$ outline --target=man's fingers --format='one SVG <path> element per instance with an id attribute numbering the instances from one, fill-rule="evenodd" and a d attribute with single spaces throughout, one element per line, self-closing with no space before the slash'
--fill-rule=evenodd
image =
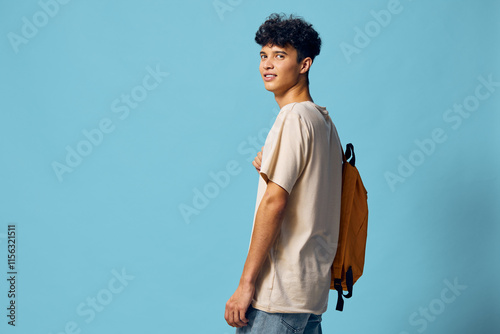
<path id="1" fill-rule="evenodd" d="M 252 164 L 259 172 L 260 170 L 260 165 L 259 165 L 254 161 L 253 160 Z"/>
<path id="2" fill-rule="evenodd" d="M 262 160 L 262 151 L 259 151 L 257 154 L 257 155 L 254 160 L 253 162 L 252 160 L 252 165 L 260 172 Z"/>
<path id="3" fill-rule="evenodd" d="M 237 327 L 241 327 L 246 326 L 246 322 L 242 321 L 241 318 L 241 313 L 242 311 L 235 310 L 234 313 L 234 325 Z M 244 313 L 243 311 L 243 318 L 245 318 Z"/>
<path id="4" fill-rule="evenodd" d="M 226 305 L 225 314 L 225 319 L 229 326 L 235 327 L 236 326 L 235 322 L 236 318 L 234 317 L 235 311 L 234 313 L 233 307 L 229 301 L 228 302 Z"/>
<path id="5" fill-rule="evenodd" d="M 240 311 L 240 317 L 241 321 L 245 324 L 244 325 L 248 324 L 248 319 L 246 317 L 246 310 L 244 311 Z"/>
<path id="6" fill-rule="evenodd" d="M 229 307 L 230 308 L 226 308 L 225 317 L 226 320 L 229 325 L 233 327 L 243 327 L 247 325 L 248 324 L 248 320 L 245 315 L 246 311 L 244 310 L 232 309 Z"/>
<path id="7" fill-rule="evenodd" d="M 234 327 L 236 326 L 235 321 L 234 315 L 234 311 L 230 311 L 229 314 L 229 319 L 228 323 L 230 326 Z"/>

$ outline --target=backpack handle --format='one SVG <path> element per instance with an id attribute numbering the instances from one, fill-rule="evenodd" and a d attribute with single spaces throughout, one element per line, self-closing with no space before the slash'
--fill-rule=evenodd
<path id="1" fill-rule="evenodd" d="M 345 162 L 349 162 L 352 166 L 355 166 L 355 157 L 354 148 L 352 143 L 348 143 L 346 146 L 346 150 L 344 155 L 344 151 L 342 149 L 344 163 Z M 347 160 L 352 159 L 349 161 Z"/>

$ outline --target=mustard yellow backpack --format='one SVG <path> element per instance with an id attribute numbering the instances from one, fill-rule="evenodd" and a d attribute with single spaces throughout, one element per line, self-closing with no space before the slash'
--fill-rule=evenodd
<path id="1" fill-rule="evenodd" d="M 346 150 L 343 154 L 342 180 L 341 211 L 338 246 L 334 261 L 332 265 L 332 277 L 330 289 L 335 289 L 338 293 L 338 297 L 336 310 L 343 311 L 344 302 L 343 298 L 350 298 L 352 295 L 353 286 L 363 272 L 367 234 L 368 212 L 367 193 L 355 164 L 354 146 L 350 143 L 346 145 Z M 343 295 L 343 291 L 347 291 L 347 294 Z"/>

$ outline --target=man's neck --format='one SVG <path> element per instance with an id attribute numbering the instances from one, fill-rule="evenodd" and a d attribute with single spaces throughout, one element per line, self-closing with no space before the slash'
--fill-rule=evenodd
<path id="1" fill-rule="evenodd" d="M 314 102 L 310 94 L 308 86 L 302 87 L 293 87 L 282 95 L 275 94 L 275 99 L 278 104 L 280 109 L 284 106 L 290 103 L 296 102 L 300 102 L 309 101 Z"/>

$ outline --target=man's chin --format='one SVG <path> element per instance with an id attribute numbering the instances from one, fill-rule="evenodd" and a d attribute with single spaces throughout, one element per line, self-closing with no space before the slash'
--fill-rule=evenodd
<path id="1" fill-rule="evenodd" d="M 264 83 L 264 86 L 267 91 L 275 93 L 274 92 L 274 90 L 275 90 L 272 85 L 267 85 L 269 84 Z"/>

